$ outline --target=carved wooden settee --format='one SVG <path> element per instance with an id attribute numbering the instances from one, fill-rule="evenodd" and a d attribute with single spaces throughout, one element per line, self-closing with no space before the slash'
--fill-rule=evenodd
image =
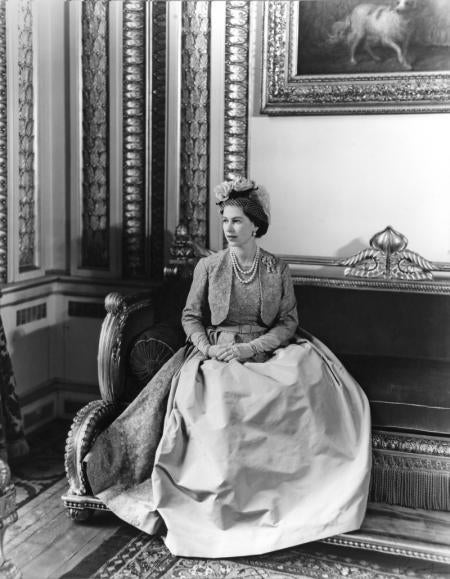
<path id="1" fill-rule="evenodd" d="M 432 264 L 410 252 L 391 248 L 396 242 L 396 232 L 385 230 L 382 237 L 372 242 L 372 248 L 337 264 L 347 267 L 348 276 L 297 275 L 293 269 L 301 325 L 326 343 L 342 360 L 364 389 L 371 403 L 373 430 L 373 467 L 368 515 L 360 531 L 330 538 L 328 542 L 450 563 L 450 541 L 448 537 L 450 518 L 450 394 L 448 386 L 450 378 L 450 287 L 444 283 L 429 281 Z M 66 469 L 70 489 L 63 499 L 71 518 L 85 520 L 97 509 L 107 508 L 91 493 L 85 474 L 83 459 L 98 434 L 112 422 L 166 360 L 185 340 L 178 320 L 188 291 L 194 259 L 191 252 L 183 252 L 182 242 L 172 261 L 172 274 L 176 269 L 178 275 L 168 277 L 162 287 L 152 293 L 129 296 L 110 294 L 105 303 L 107 313 L 101 331 L 98 357 L 101 400 L 90 403 L 77 414 L 67 439 L 66 452 Z M 386 255 L 391 257 L 390 266 L 403 267 L 408 277 L 375 276 L 377 268 L 386 268 Z M 405 264 L 399 266 L 400 251 L 404 252 Z M 375 281 L 367 282 L 367 272 L 373 272 Z"/>

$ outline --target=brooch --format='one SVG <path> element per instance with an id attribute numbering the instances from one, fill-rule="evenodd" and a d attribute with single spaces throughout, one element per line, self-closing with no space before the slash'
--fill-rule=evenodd
<path id="1" fill-rule="evenodd" d="M 269 273 L 276 273 L 277 271 L 277 262 L 275 257 L 270 255 L 263 255 L 265 256 L 261 257 L 261 261 L 264 265 Z"/>

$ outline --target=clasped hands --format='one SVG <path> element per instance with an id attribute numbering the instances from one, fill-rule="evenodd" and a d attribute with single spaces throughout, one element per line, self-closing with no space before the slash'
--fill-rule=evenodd
<path id="1" fill-rule="evenodd" d="M 208 348 L 208 357 L 216 359 L 221 361 L 228 362 L 234 359 L 240 361 L 244 361 L 254 356 L 255 353 L 250 345 L 245 343 L 241 343 L 239 344 L 235 344 L 213 345 Z"/>

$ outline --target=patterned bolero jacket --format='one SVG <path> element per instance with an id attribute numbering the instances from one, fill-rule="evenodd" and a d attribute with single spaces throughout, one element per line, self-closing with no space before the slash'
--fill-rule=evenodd
<path id="1" fill-rule="evenodd" d="M 211 325 L 217 326 L 223 323 L 228 315 L 232 285 L 232 269 L 230 251 L 226 249 L 199 260 L 194 271 L 192 284 L 182 316 L 182 325 L 188 337 L 197 332 L 204 332 L 206 327 Z M 261 319 L 270 332 L 282 343 L 293 337 L 298 326 L 297 306 L 292 282 L 288 265 L 271 253 L 261 249 L 261 260 L 258 271 L 261 294 Z"/>

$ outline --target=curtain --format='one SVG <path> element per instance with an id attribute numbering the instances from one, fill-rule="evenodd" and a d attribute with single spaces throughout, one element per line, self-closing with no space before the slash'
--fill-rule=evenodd
<path id="1" fill-rule="evenodd" d="M 0 458 L 4 460 L 9 461 L 27 454 L 29 449 L 25 439 L 23 423 L 20 406 L 16 393 L 16 383 L 11 361 L 7 347 L 6 336 L 4 330 L 3 323 L 0 316 Z"/>

